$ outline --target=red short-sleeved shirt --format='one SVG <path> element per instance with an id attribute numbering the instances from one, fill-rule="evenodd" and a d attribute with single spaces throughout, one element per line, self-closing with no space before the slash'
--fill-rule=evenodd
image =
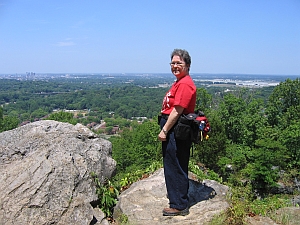
<path id="1" fill-rule="evenodd" d="M 195 109 L 196 99 L 196 87 L 192 79 L 189 75 L 188 75 L 177 81 L 175 81 L 168 92 L 166 94 L 163 100 L 162 108 L 161 113 L 164 114 L 170 114 L 174 107 L 175 106 L 180 106 L 184 108 L 183 114 L 193 113 Z"/>

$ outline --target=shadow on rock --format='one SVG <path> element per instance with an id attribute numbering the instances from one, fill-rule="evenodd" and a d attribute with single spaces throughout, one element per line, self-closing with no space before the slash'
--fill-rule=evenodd
<path id="1" fill-rule="evenodd" d="M 202 201 L 207 200 L 208 200 L 215 197 L 217 194 L 215 190 L 211 187 L 208 186 L 204 183 L 202 183 L 189 179 L 189 188 L 188 192 L 189 200 L 189 207 L 190 207 Z"/>

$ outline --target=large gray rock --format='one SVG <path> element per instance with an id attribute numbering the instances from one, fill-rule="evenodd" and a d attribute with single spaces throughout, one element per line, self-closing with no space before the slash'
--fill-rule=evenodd
<path id="1" fill-rule="evenodd" d="M 119 200 L 114 210 L 114 218 L 120 223 L 125 214 L 128 218 L 129 224 L 140 225 L 161 225 L 165 224 L 180 225 L 195 225 L 204 224 L 211 220 L 214 215 L 219 213 L 224 210 L 229 206 L 225 197 L 228 191 L 228 187 L 211 180 L 205 180 L 202 182 L 198 182 L 194 180 L 190 179 L 189 197 L 190 201 L 190 214 L 186 216 L 179 216 L 173 217 L 163 216 L 162 213 L 163 208 L 168 207 L 168 200 L 166 194 L 166 190 L 163 169 L 160 169 L 148 178 L 139 181 L 133 184 L 119 196 Z"/>
<path id="2" fill-rule="evenodd" d="M 0 218 L 1 224 L 36 224 L 40 225 L 47 224 L 76 224 L 80 225 L 89 224 L 107 224 L 103 213 L 93 209 L 92 205 L 97 201 L 97 197 L 95 193 L 95 187 L 89 173 L 93 172 L 97 174 L 101 182 L 112 176 L 115 171 L 116 163 L 111 157 L 112 146 L 109 141 L 99 138 L 85 126 L 78 124 L 75 126 L 70 124 L 53 121 L 38 121 L 18 128 L 13 130 L 0 133 Z"/>

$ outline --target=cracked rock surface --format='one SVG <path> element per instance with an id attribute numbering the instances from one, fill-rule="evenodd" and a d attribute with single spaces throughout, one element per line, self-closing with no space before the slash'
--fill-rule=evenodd
<path id="1" fill-rule="evenodd" d="M 91 224 L 91 220 L 95 224 L 107 224 L 107 220 L 103 220 L 105 214 L 97 212 L 92 206 L 97 199 L 95 192 L 95 187 L 91 178 L 90 173 L 92 172 L 98 175 L 99 180 L 103 183 L 106 178 L 110 178 L 114 174 L 116 167 L 116 163 L 111 156 L 112 147 L 109 141 L 99 138 L 87 128 L 81 124 L 73 125 L 55 121 L 45 120 L 28 124 L 10 131 L 0 133 L 0 218 L 1 224 L 37 224 L 41 225 L 46 224 Z"/>
<path id="2" fill-rule="evenodd" d="M 212 219 L 214 215 L 218 214 L 229 206 L 226 200 L 226 195 L 228 191 L 228 187 L 212 180 L 205 180 L 201 182 L 193 179 L 194 175 L 190 172 L 189 189 L 189 201 L 190 213 L 186 216 L 179 216 L 173 217 L 163 216 L 162 212 L 163 208 L 168 207 L 168 202 L 163 169 L 159 169 L 154 174 L 147 178 L 139 181 L 133 184 L 119 196 L 119 200 L 114 210 L 114 217 L 121 225 L 122 215 L 125 214 L 128 218 L 129 224 L 140 225 L 162 225 L 166 224 L 179 225 L 194 225 L 207 224 Z"/>

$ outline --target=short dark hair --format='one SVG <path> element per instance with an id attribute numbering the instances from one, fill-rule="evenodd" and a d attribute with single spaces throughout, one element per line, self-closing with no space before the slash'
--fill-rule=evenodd
<path id="1" fill-rule="evenodd" d="M 189 51 L 187 51 L 183 49 L 174 49 L 172 53 L 171 54 L 171 61 L 173 57 L 174 56 L 176 55 L 183 59 L 186 64 L 190 67 L 191 63 L 191 58 L 188 52 Z"/>

